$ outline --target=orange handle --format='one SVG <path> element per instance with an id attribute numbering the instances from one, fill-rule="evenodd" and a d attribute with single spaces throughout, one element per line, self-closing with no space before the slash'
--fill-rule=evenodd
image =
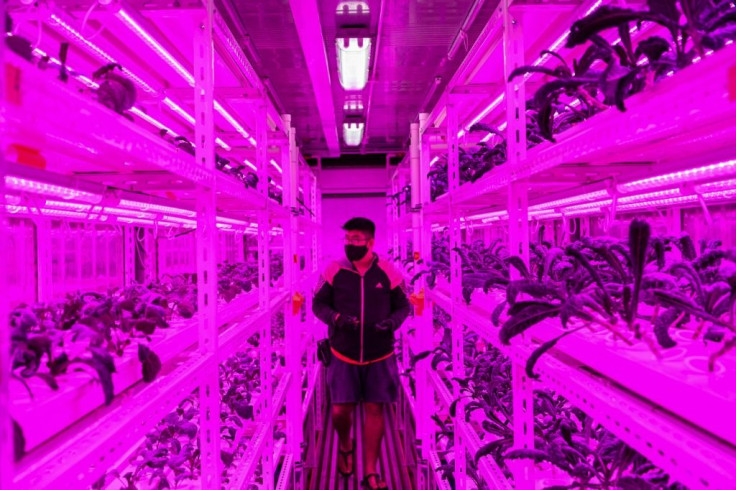
<path id="1" fill-rule="evenodd" d="M 415 314 L 418 316 L 422 316 L 424 310 L 425 304 L 425 300 L 424 289 L 420 289 L 419 293 L 412 293 L 409 298 L 410 303 L 415 307 Z"/>
<path id="2" fill-rule="evenodd" d="M 292 315 L 296 315 L 300 312 L 305 300 L 304 296 L 296 291 L 292 297 Z"/>

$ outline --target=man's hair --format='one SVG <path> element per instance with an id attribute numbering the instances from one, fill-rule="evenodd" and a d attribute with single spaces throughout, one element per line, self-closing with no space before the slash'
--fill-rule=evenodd
<path id="1" fill-rule="evenodd" d="M 343 230 L 348 231 L 360 231 L 365 233 L 372 238 L 376 237 L 375 236 L 375 230 L 376 228 L 374 222 L 366 218 L 359 217 L 355 217 L 346 222 L 343 226 Z"/>

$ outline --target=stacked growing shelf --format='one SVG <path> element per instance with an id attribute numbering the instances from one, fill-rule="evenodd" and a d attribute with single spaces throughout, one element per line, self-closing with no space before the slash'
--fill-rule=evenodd
<path id="1" fill-rule="evenodd" d="M 154 21 L 166 11 L 122 6 L 81 17 L 74 3 L 60 3 L 37 15 L 48 31 L 29 60 L 6 50 L 2 65 L 11 83 L 3 88 L 4 146 L 9 160 L 5 175 L 4 216 L 8 225 L 29 228 L 37 276 L 10 307 L 67 308 L 64 297 L 69 293 L 89 309 L 89 297 L 122 304 L 120 294 L 159 296 L 178 286 L 190 296 L 165 301 L 166 322 L 151 334 L 135 333 L 110 358 L 110 392 L 101 393 L 98 368 L 52 375 L 37 366 L 40 376 L 11 380 L 9 414 L 23 432 L 24 453 L 8 476 L 18 488 L 101 487 L 107 475 L 126 472 L 135 449 L 184 398 L 199 397 L 196 434 L 201 452 L 195 486 L 218 488 L 224 475 L 247 486 L 257 478 L 264 483 L 295 478 L 295 461 L 301 460 L 300 432 L 290 432 L 285 440 L 273 441 L 274 430 L 285 425 L 283 416 L 302 418 L 302 396 L 307 406 L 317 383 L 315 377 L 301 379 L 304 367 L 314 372 L 314 320 L 309 309 L 294 308 L 298 297 L 309 297 L 319 261 L 320 197 L 317 181 L 299 153 L 289 115 L 279 116 L 268 94 L 211 2 L 164 21 Z M 233 439 L 249 438 L 244 459 L 225 464 L 220 455 L 221 420 L 206 414 L 219 412 L 218 366 L 251 346 L 248 339 L 258 342 L 260 396 L 253 403 L 253 419 Z M 101 103 L 100 85 L 91 75 L 100 62 L 123 62 L 123 76 L 133 80 L 138 93 L 135 106 L 118 114 Z M 148 382 L 141 380 L 142 347 L 156 354 L 161 366 Z M 45 57 L 63 42 L 69 43 L 65 80 L 60 60 Z M 285 332 L 271 342 L 272 317 L 279 311 L 287 318 Z M 75 323 L 67 336 L 69 345 L 93 326 Z M 116 266 L 103 291 L 98 263 Z M 110 232 L 110 251 L 87 237 Z M 73 363 L 77 354 L 92 367 L 97 353 L 69 351 Z M 45 324 L 22 326 L 37 337 L 47 332 Z M 108 344 L 91 344 L 107 360 Z M 70 273 L 90 280 L 63 284 Z M 288 359 L 272 370 L 272 354 Z M 116 309 L 119 326 L 132 320 Z M 97 35 L 88 36 L 91 24 L 99 25 Z M 20 20 L 27 13 L 14 10 L 11 15 Z M 26 22 L 13 35 L 25 36 Z M 88 282 L 100 289 L 82 289 Z M 148 61 L 159 56 L 166 64 Z"/>
<path id="2" fill-rule="evenodd" d="M 409 180 L 418 193 L 408 217 L 392 211 L 395 258 L 411 262 L 408 251 L 415 250 L 414 261 L 406 273 L 407 281 L 432 259 L 432 233 L 443 229 L 449 236 L 449 250 L 479 239 L 488 247 L 496 236 L 529 265 L 529 243 L 542 225 L 555 232 L 543 238 L 564 249 L 570 223 L 577 222 L 576 236 L 585 236 L 598 225 L 598 234 L 611 228 L 617 217 L 661 217 L 667 232 L 676 236 L 682 229 L 685 208 L 711 224 L 708 208 L 717 204 L 732 210 L 736 155 L 733 148 L 736 105 L 733 88 L 736 48 L 731 42 L 625 100 L 626 113 L 611 107 L 555 136 L 556 141 L 526 147 L 525 97 L 540 87 L 539 76 L 519 77 L 513 82 L 505 82 L 513 69 L 526 64 L 554 68 L 558 60 L 538 53 L 547 48 L 557 52 L 569 63 L 581 53 L 562 49 L 570 24 L 601 5 L 601 1 L 556 7 L 503 1 L 435 107 L 412 127 L 411 154 L 396 172 L 390 194 Z M 452 317 L 454 378 L 466 377 L 457 369 L 465 360 L 457 354 L 466 328 L 513 360 L 514 448 L 534 449 L 533 389 L 549 389 L 564 397 L 668 475 L 689 488 L 732 488 L 736 457 L 736 433 L 719 419 L 735 405 L 733 353 L 726 354 L 715 363 L 714 373 L 707 370 L 708 359 L 718 347 L 678 335 L 676 348 L 662 350 L 659 360 L 644 343 L 630 347 L 614 340 L 612 333 L 583 330 L 568 336 L 539 359 L 534 371 L 541 377 L 533 382 L 523 369 L 536 348 L 564 333 L 557 317 L 546 320 L 505 346 L 499 339 L 499 329 L 490 321 L 495 307 L 506 299 L 504 293 L 477 296 L 469 305 L 462 299 L 462 259 L 453 252 L 449 264 L 449 281 L 429 287 L 425 277 L 416 279 L 413 290 L 425 296 L 425 312 L 438 305 Z M 471 148 L 481 142 L 468 128 L 479 122 L 507 131 L 507 160 L 473 182 L 460 183 L 460 147 Z M 453 380 L 454 394 L 435 372 L 426 377 L 417 371 L 417 404 L 446 405 L 462 392 Z M 479 449 L 465 419 L 462 400 L 454 417 L 456 454 Z M 414 319 L 415 334 L 409 337 L 413 354 L 433 349 L 431 323 L 425 314 Z M 427 175 L 441 158 L 447 158 L 449 191 L 433 200 Z M 433 460 L 434 427 L 427 412 L 417 409 L 417 424 L 423 438 L 423 458 Z M 545 475 L 530 459 L 513 474 L 515 488 L 530 488 Z M 479 469 L 491 489 L 507 485 L 493 458 L 483 457 Z M 470 488 L 464 458 L 455 458 L 456 488 Z M 716 229 L 705 237 L 710 240 L 721 238 Z"/>

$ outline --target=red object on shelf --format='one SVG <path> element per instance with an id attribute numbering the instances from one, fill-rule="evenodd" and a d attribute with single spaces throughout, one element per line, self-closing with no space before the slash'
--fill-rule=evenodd
<path id="1" fill-rule="evenodd" d="M 293 315 L 297 315 L 301 310 L 301 308 L 304 303 L 305 297 L 301 294 L 297 292 L 292 296 L 292 313 Z"/>
<path id="2" fill-rule="evenodd" d="M 729 68 L 727 84 L 729 96 L 729 102 L 736 102 L 736 64 L 735 64 Z"/>
<path id="3" fill-rule="evenodd" d="M 7 152 L 11 159 L 15 160 L 17 163 L 31 167 L 42 169 L 46 169 L 46 161 L 38 149 L 25 146 L 17 143 L 13 143 L 8 146 Z"/>
<path id="4" fill-rule="evenodd" d="M 418 293 L 412 293 L 409 298 L 410 302 L 415 308 L 415 312 L 417 316 L 422 316 L 424 309 L 425 305 L 425 301 L 424 288 Z"/>

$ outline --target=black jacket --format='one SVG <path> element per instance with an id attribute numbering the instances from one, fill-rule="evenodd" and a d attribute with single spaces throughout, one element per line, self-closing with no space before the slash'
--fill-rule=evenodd
<path id="1" fill-rule="evenodd" d="M 376 256 L 373 263 L 362 277 L 351 263 L 346 259 L 330 263 L 324 272 L 313 301 L 313 311 L 317 317 L 328 325 L 329 338 L 331 347 L 340 354 L 358 362 L 369 362 L 393 353 L 395 340 L 393 330 L 378 330 L 374 325 L 390 318 L 397 330 L 410 313 L 410 305 L 404 289 L 404 283 L 402 275 L 390 262 L 381 260 Z M 360 321 L 360 325 L 354 329 L 350 328 L 336 328 L 334 321 L 337 313 L 357 317 Z"/>

